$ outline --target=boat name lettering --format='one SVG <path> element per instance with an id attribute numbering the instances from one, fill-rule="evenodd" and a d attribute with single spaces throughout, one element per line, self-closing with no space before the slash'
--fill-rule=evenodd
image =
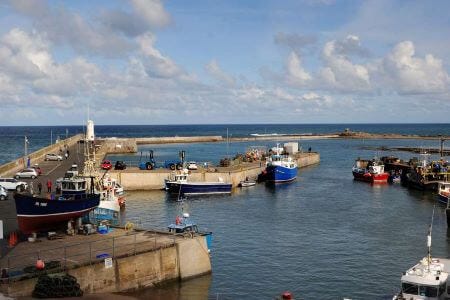
<path id="1" fill-rule="evenodd" d="M 45 203 L 35 202 L 35 206 L 39 206 L 46 207 L 47 205 L 47 203 Z"/>

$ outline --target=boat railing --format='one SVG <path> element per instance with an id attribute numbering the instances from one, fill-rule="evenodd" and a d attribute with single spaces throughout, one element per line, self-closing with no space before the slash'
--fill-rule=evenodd
<path id="1" fill-rule="evenodd" d="M 33 251 L 18 255 L 9 255 L 3 256 L 0 260 L 0 269 L 7 269 L 8 278 L 0 280 L 17 280 L 34 277 L 40 274 L 34 267 L 38 259 L 44 260 L 47 266 L 45 271 L 48 273 L 59 272 L 79 267 L 103 262 L 107 258 L 113 259 L 131 256 L 170 247 L 174 245 L 178 237 L 161 231 L 153 230 L 132 230 L 132 228 L 126 234 L 112 237 L 107 237 L 93 241 L 67 244 L 63 246 Z M 68 238 L 64 236 L 59 238 Z"/>

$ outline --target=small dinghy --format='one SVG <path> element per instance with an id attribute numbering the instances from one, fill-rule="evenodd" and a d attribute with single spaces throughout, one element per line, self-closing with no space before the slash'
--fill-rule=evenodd
<path id="1" fill-rule="evenodd" d="M 239 185 L 241 187 L 250 187 L 256 185 L 256 182 L 251 180 L 244 180 L 246 181 L 241 181 Z"/>

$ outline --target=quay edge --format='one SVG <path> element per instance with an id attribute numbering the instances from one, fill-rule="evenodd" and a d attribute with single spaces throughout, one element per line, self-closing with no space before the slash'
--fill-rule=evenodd
<path id="1" fill-rule="evenodd" d="M 125 170 L 111 170 L 110 174 L 119 181 L 125 190 L 159 190 L 164 188 L 164 181 L 173 171 L 162 169 L 158 169 L 150 171 L 146 170 L 140 170 L 136 168 L 129 168 Z M 213 168 L 213 171 L 203 169 L 191 172 L 190 177 L 192 181 L 206 181 L 217 182 L 220 178 L 227 182 L 232 183 L 233 187 L 237 187 L 241 181 L 245 180 L 246 177 L 251 178 L 256 178 L 264 169 L 266 167 L 258 162 L 256 163 L 248 163 L 232 167 L 219 167 Z M 320 154 L 316 152 L 306 152 L 304 153 L 299 153 L 296 158 L 299 169 L 320 163 Z"/>
<path id="2" fill-rule="evenodd" d="M 77 267 L 66 270 L 66 273 L 76 277 L 81 289 L 86 294 L 121 292 L 136 290 L 175 280 L 182 280 L 200 276 L 211 273 L 211 262 L 205 238 L 202 236 L 196 236 L 192 238 L 180 238 L 172 245 L 135 254 L 125 255 L 113 258 L 113 263 L 112 267 L 108 268 L 103 260 L 91 264 L 87 263 Z M 9 297 L 24 297 L 31 296 L 37 281 L 37 277 L 25 278 L 21 280 L 15 280 L 11 279 L 0 284 L 0 293 Z"/>

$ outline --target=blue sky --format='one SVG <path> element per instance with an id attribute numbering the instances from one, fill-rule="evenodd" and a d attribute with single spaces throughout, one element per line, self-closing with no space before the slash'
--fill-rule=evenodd
<path id="1" fill-rule="evenodd" d="M 91 116 L 97 124 L 182 124 L 235 123 L 312 123 L 447 122 L 450 105 L 449 63 L 450 59 L 450 22 L 448 1 L 347 1 L 325 0 L 271 1 L 216 1 L 150 0 L 68 1 L 16 0 L 0 3 L 0 100 L 2 114 L 0 125 L 63 125 L 80 124 L 85 121 L 87 104 L 91 106 Z"/>

